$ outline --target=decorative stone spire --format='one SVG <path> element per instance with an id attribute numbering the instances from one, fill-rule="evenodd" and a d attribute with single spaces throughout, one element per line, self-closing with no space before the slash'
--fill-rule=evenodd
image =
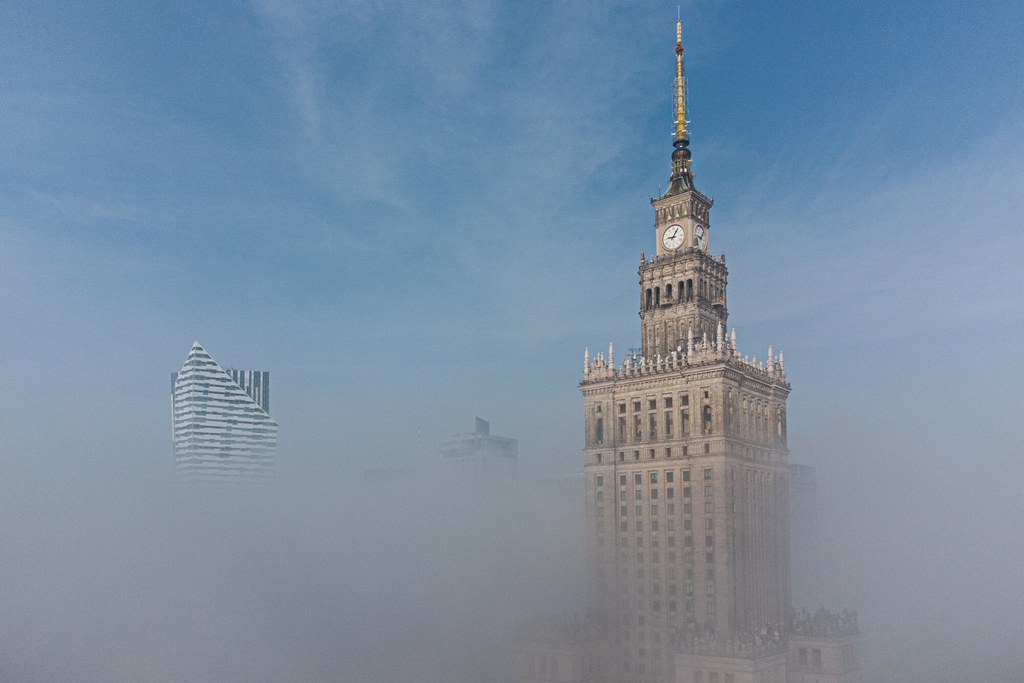
<path id="1" fill-rule="evenodd" d="M 693 329 L 691 325 L 688 329 L 687 342 L 687 356 L 692 357 L 695 351 L 694 346 L 694 342 Z"/>
<path id="2" fill-rule="evenodd" d="M 590 360 L 589 347 L 585 347 L 584 362 L 584 377 L 588 377 L 590 372 Z"/>
<path id="3" fill-rule="evenodd" d="M 768 348 L 767 363 L 769 366 L 773 365 L 773 349 L 771 345 L 770 344 Z"/>
<path id="4" fill-rule="evenodd" d="M 717 352 L 721 352 L 725 350 L 724 329 L 720 319 L 717 326 L 716 335 L 716 344 L 715 344 Z"/>
<path id="5" fill-rule="evenodd" d="M 683 55 L 682 34 L 681 20 L 677 20 L 676 33 L 677 42 L 675 47 L 676 61 L 676 73 L 674 94 L 675 104 L 674 138 L 672 160 L 672 171 L 668 188 L 663 196 L 668 196 L 680 193 L 694 188 L 693 177 L 690 167 L 691 163 L 691 154 L 688 148 L 689 142 L 688 122 L 686 118 L 686 84 Z"/>
<path id="6" fill-rule="evenodd" d="M 613 342 L 609 342 L 608 359 L 608 367 L 614 369 L 615 365 L 614 354 L 614 349 Z"/>
<path id="7" fill-rule="evenodd" d="M 731 345 L 733 353 L 738 353 L 737 341 L 735 328 L 733 328 L 731 335 Z"/>

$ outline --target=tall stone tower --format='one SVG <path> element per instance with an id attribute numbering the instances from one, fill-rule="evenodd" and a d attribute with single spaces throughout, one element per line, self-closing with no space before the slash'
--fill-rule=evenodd
<path id="1" fill-rule="evenodd" d="M 691 166 L 681 24 L 677 23 L 675 94 L 675 137 L 669 188 L 653 201 L 655 256 L 642 255 L 639 269 L 642 354 L 616 364 L 612 345 L 606 355 L 585 353 L 581 387 L 585 409 L 585 467 L 591 609 L 601 617 L 610 638 L 606 680 L 636 683 L 709 680 L 715 666 L 714 680 L 739 681 L 756 674 L 759 680 L 786 680 L 785 628 L 791 614 L 787 524 L 788 456 L 786 437 L 786 401 L 790 390 L 781 356 L 768 348 L 764 361 L 741 356 L 734 332 L 727 338 L 726 258 L 711 253 L 710 199 L 695 188 Z M 709 659 L 741 652 L 759 654 L 733 669 Z"/>

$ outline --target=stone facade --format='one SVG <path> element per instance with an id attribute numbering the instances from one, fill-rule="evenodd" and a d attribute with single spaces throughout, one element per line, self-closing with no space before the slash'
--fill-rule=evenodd
<path id="1" fill-rule="evenodd" d="M 681 25 L 677 24 L 676 67 L 676 132 L 669 189 L 653 201 L 655 256 L 641 255 L 639 273 L 642 348 L 616 363 L 614 346 L 593 355 L 585 349 L 581 385 L 584 407 L 584 471 L 590 624 L 600 624 L 601 669 L 578 679 L 581 683 L 847 683 L 859 681 L 855 618 L 840 630 L 808 631 L 806 619 L 794 617 L 791 609 L 787 399 L 791 390 L 782 354 L 768 347 L 764 360 L 741 354 L 735 330 L 726 334 L 728 272 L 724 255 L 713 256 L 710 247 L 712 201 L 694 187 L 686 117 Z M 530 646 L 535 655 L 543 644 L 534 640 Z M 562 651 L 576 657 L 583 647 Z M 578 680 L 528 677 L 520 680 Z"/>
<path id="2" fill-rule="evenodd" d="M 793 662 L 788 639 L 791 622 L 789 543 L 789 474 L 786 403 L 790 390 L 783 357 L 769 346 L 763 360 L 741 354 L 735 331 L 726 335 L 728 272 L 724 255 L 711 254 L 711 200 L 694 187 L 686 125 L 679 125 L 668 191 L 653 201 L 655 257 L 641 256 L 639 271 L 642 350 L 616 363 L 613 345 L 592 357 L 586 349 L 580 387 L 584 400 L 585 472 L 590 610 L 606 628 L 607 653 L 614 680 L 624 683 L 784 683 Z M 677 101 L 683 104 L 676 121 L 685 121 L 681 38 L 677 45 Z M 848 644 L 818 645 L 825 669 L 840 650 L 849 661 Z"/>
<path id="3" fill-rule="evenodd" d="M 786 401 L 790 389 L 782 360 L 770 353 L 765 363 L 741 357 L 734 338 L 726 340 L 720 320 L 712 336 L 685 334 L 683 348 L 614 365 L 614 350 L 585 362 L 582 386 L 585 415 L 585 468 L 592 609 L 612 626 L 619 680 L 652 683 L 674 680 L 676 643 L 686 635 L 700 632 L 735 640 L 766 626 L 781 627 L 790 615 L 788 563 Z M 667 323 L 689 327 L 692 307 L 673 301 L 662 308 Z M 677 258 L 701 260 L 704 254 L 695 249 Z"/>

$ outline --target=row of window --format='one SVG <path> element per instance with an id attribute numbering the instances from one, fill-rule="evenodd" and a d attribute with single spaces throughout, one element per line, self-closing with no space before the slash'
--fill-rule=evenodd
<path id="1" fill-rule="evenodd" d="M 662 438 L 691 437 L 691 422 L 689 408 L 684 408 L 679 410 L 679 420 L 680 430 L 676 432 L 673 412 L 667 410 L 660 416 L 656 413 L 648 414 L 645 426 L 642 415 L 633 415 L 631 423 L 623 416 L 617 417 L 615 438 L 617 443 L 652 441 L 658 440 L 660 432 Z M 705 405 L 700 412 L 700 434 L 707 435 L 714 433 L 713 410 L 710 405 Z M 603 445 L 606 437 L 603 417 L 596 417 L 590 445 Z"/>
<path id="2" fill-rule="evenodd" d="M 669 487 L 664 490 L 665 498 L 672 501 L 675 497 L 676 489 L 673 487 Z M 633 499 L 638 501 L 644 500 L 643 490 L 638 488 L 633 491 Z M 686 486 L 681 489 L 683 498 L 691 498 L 692 490 L 692 486 Z M 659 489 L 653 487 L 649 492 L 649 500 L 657 500 L 659 496 Z M 595 495 L 595 502 L 599 503 L 604 502 L 604 493 L 603 489 L 599 489 Z M 628 491 L 624 490 L 619 490 L 619 501 L 622 502 L 629 500 Z M 713 486 L 709 484 L 704 486 L 704 495 L 707 497 L 713 495 Z M 652 515 L 656 515 L 656 505 L 652 505 Z"/>
<path id="3" fill-rule="evenodd" d="M 658 484 L 659 471 L 648 471 L 647 478 L 650 484 Z M 633 474 L 633 484 L 639 486 L 644 484 L 644 473 L 637 472 Z M 666 483 L 674 483 L 675 470 L 667 470 L 662 473 Z M 713 479 L 713 468 L 709 467 L 702 469 L 702 475 L 704 480 L 709 481 Z M 691 469 L 685 469 L 681 471 L 681 477 L 683 482 L 687 482 L 691 481 Z M 628 481 L 628 475 L 624 473 L 619 474 L 619 486 L 626 486 Z M 604 475 L 595 475 L 595 484 L 599 488 L 604 486 Z"/>
<path id="4" fill-rule="evenodd" d="M 641 412 L 642 400 L 635 398 L 630 401 L 620 401 L 617 405 L 619 415 L 625 415 L 627 411 L 627 404 L 632 403 L 632 412 Z M 658 409 L 658 398 L 647 398 L 648 411 L 654 411 Z M 673 408 L 673 396 L 662 396 L 662 408 Z M 689 406 L 689 394 L 684 393 L 680 395 L 680 406 Z M 595 405 L 595 412 L 599 415 L 602 411 L 601 404 Z M 703 388 L 704 398 L 709 398 L 709 390 Z"/>
<path id="5" fill-rule="evenodd" d="M 599 504 L 596 508 L 597 530 L 602 532 L 605 506 Z M 671 518 L 676 514 L 676 508 L 674 503 L 669 503 L 665 505 L 666 514 L 670 519 L 666 520 L 669 525 L 668 530 L 673 530 Z M 692 514 L 692 503 L 684 502 L 681 509 L 682 515 L 687 516 Z M 714 512 L 712 500 L 704 500 L 704 514 L 710 514 Z M 658 514 L 658 504 L 652 504 L 650 510 L 650 516 L 655 518 Z M 658 531 L 657 519 L 652 519 L 650 531 Z M 628 511 L 627 506 L 620 506 L 620 515 L 626 518 Z M 638 505 L 635 510 L 637 517 L 643 516 L 643 506 Z M 622 531 L 628 531 L 628 522 L 622 521 L 620 527 Z M 643 530 L 642 524 L 637 527 L 638 532 Z M 706 492 L 709 487 L 705 487 Z"/>
<path id="6" fill-rule="evenodd" d="M 644 295 L 644 308 L 647 310 L 674 303 L 694 302 L 695 295 L 693 278 L 683 281 L 679 281 L 675 290 L 672 283 L 666 284 L 663 290 L 660 285 L 652 288 L 646 288 Z M 724 286 L 717 283 L 713 283 L 702 278 L 698 278 L 696 290 L 696 297 L 704 299 L 709 298 L 716 300 L 723 298 L 725 290 Z M 661 296 L 664 291 L 664 298 Z"/>

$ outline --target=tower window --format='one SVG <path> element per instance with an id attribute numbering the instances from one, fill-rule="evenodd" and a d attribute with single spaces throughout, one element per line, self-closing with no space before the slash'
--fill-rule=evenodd
<path id="1" fill-rule="evenodd" d="M 645 302 L 645 308 L 649 310 L 652 308 L 652 291 L 649 287 L 646 291 Z"/>

